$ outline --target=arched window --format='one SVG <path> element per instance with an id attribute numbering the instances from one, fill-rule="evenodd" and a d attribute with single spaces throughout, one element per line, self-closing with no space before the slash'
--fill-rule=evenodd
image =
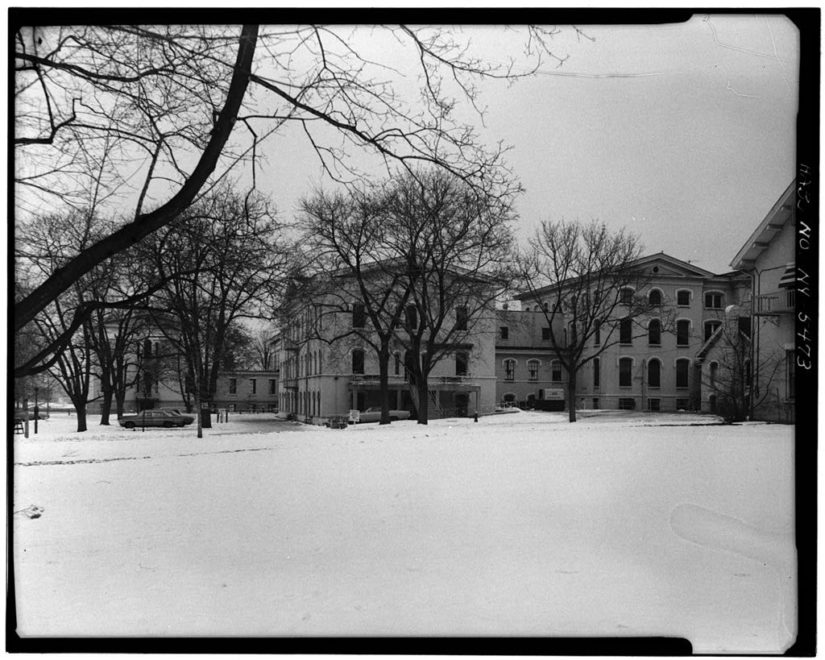
<path id="1" fill-rule="evenodd" d="M 352 352 L 352 374 L 364 374 L 364 351 L 360 349 L 354 349 Z"/>
<path id="2" fill-rule="evenodd" d="M 147 359 L 152 357 L 152 341 L 148 338 L 144 340 L 144 353 L 143 357 Z"/>
<path id="3" fill-rule="evenodd" d="M 633 360 L 629 357 L 624 357 L 619 359 L 619 387 L 630 387 L 632 384 L 632 370 Z"/>
<path id="4" fill-rule="evenodd" d="M 594 319 L 594 345 L 600 345 L 601 341 L 601 319 Z"/>
<path id="5" fill-rule="evenodd" d="M 704 327 L 704 339 L 705 341 L 709 340 L 712 336 L 722 324 L 721 320 L 710 320 L 705 322 Z"/>
<path id="6" fill-rule="evenodd" d="M 394 352 L 394 375 L 400 375 L 401 364 L 401 360 L 399 352 Z"/>
<path id="7" fill-rule="evenodd" d="M 676 388 L 687 388 L 689 385 L 689 372 L 690 360 L 686 358 L 681 358 L 676 360 Z"/>
<path id="8" fill-rule="evenodd" d="M 676 324 L 677 346 L 689 346 L 690 325 L 690 321 L 683 319 L 677 321 Z"/>
<path id="9" fill-rule="evenodd" d="M 659 319 L 653 319 L 649 321 L 648 330 L 648 341 L 649 345 L 661 345 L 661 323 Z"/>
<path id="10" fill-rule="evenodd" d="M 505 371 L 505 380 L 513 381 L 515 376 L 516 359 L 505 359 L 503 363 Z"/>
<path id="11" fill-rule="evenodd" d="M 417 312 L 417 308 L 413 305 L 408 305 L 406 308 L 406 322 L 408 328 L 413 330 L 417 329 L 418 325 Z"/>
<path id="12" fill-rule="evenodd" d="M 649 292 L 648 301 L 651 306 L 658 306 L 662 304 L 662 294 L 661 290 L 657 289 L 653 289 Z"/>
<path id="13" fill-rule="evenodd" d="M 717 362 L 714 361 L 709 364 L 709 376 L 710 386 L 715 389 L 718 375 L 718 368 L 719 366 Z"/>
<path id="14" fill-rule="evenodd" d="M 720 310 L 724 307 L 724 293 L 717 291 L 707 291 L 704 295 L 705 308 Z"/>
<path id="15" fill-rule="evenodd" d="M 538 376 L 540 361 L 535 359 L 530 359 L 527 364 L 528 368 L 528 376 L 529 380 L 534 381 L 538 380 Z"/>
<path id="16" fill-rule="evenodd" d="M 632 344 L 632 320 L 629 318 L 624 318 L 620 320 L 619 329 L 619 344 Z"/>
<path id="17" fill-rule="evenodd" d="M 648 386 L 657 388 L 661 386 L 661 380 L 660 376 L 661 368 L 661 364 L 659 360 L 655 358 L 648 360 Z"/>

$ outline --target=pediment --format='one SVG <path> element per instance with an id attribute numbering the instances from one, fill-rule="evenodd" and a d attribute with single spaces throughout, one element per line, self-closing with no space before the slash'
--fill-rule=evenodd
<path id="1" fill-rule="evenodd" d="M 637 262 L 636 266 L 644 271 L 644 273 L 654 277 L 662 277 L 705 278 L 714 277 L 713 273 L 690 263 L 662 253 L 658 253 L 650 256 L 640 258 Z"/>

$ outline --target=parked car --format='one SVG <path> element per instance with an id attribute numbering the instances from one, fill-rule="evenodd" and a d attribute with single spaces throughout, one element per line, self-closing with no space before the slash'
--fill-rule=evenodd
<path id="1" fill-rule="evenodd" d="M 364 411 L 350 411 L 349 419 L 351 423 L 359 423 L 376 422 L 380 421 L 381 413 L 381 406 L 368 408 Z M 396 421 L 409 419 L 410 415 L 409 411 L 401 410 L 389 410 L 390 421 Z"/>
<path id="2" fill-rule="evenodd" d="M 167 428 L 176 427 L 182 427 L 193 422 L 194 418 L 190 416 L 172 413 L 168 411 L 159 409 L 153 409 L 130 415 L 124 415 L 119 421 L 120 425 L 125 428 L 146 427 L 163 427 Z"/>
<path id="3" fill-rule="evenodd" d="M 157 410 L 168 412 L 174 415 L 181 416 L 188 420 L 186 423 L 189 424 L 195 422 L 195 416 L 192 414 L 186 413 L 181 410 L 177 408 L 158 408 Z"/>

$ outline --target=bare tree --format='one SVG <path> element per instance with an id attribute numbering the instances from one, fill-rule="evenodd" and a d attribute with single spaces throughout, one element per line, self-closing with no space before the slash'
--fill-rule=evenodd
<path id="1" fill-rule="evenodd" d="M 284 252 L 275 239 L 278 228 L 264 200 L 254 197 L 240 198 L 225 187 L 213 192 L 179 218 L 168 230 L 153 237 L 146 244 L 146 258 L 166 281 L 153 303 L 152 318 L 158 329 L 185 361 L 186 377 L 190 380 L 196 406 L 200 411 L 198 429 L 212 426 L 208 409 L 201 409 L 214 399 L 219 370 L 223 367 L 233 334 L 242 318 L 270 317 L 283 276 Z"/>
<path id="2" fill-rule="evenodd" d="M 592 222 L 586 225 L 564 221 L 543 221 L 519 258 L 521 275 L 533 305 L 543 314 L 550 329 L 551 352 L 567 373 L 569 422 L 576 422 L 575 399 L 578 372 L 589 362 L 620 341 L 627 341 L 643 316 L 651 310 L 647 297 L 634 294 L 644 286 L 648 277 L 634 265 L 642 252 L 638 237 L 623 230 L 611 232 L 604 223 Z"/>
<path id="3" fill-rule="evenodd" d="M 513 243 L 509 225 L 512 215 L 508 197 L 481 194 L 458 178 L 437 170 L 417 171 L 393 182 L 386 191 L 382 207 L 390 250 L 403 269 L 397 271 L 400 291 L 405 291 L 404 322 L 397 336 L 406 351 L 405 363 L 412 397 L 417 409 L 419 424 L 426 424 L 429 417 L 429 377 L 435 366 L 449 355 L 462 360 L 463 367 L 457 366 L 457 376 L 468 376 L 467 367 L 473 332 L 492 322 L 495 301 L 512 282 L 511 253 Z"/>
<path id="4" fill-rule="evenodd" d="M 494 64 L 472 54 L 469 40 L 454 29 L 402 26 L 360 29 L 351 27 L 244 25 L 238 37 L 231 28 L 180 26 L 33 27 L 19 11 L 12 14 L 15 76 L 15 146 L 19 209 L 45 206 L 62 210 L 95 189 L 97 201 L 133 209 L 124 225 L 74 255 L 15 304 L 15 329 L 20 329 L 92 267 L 168 224 L 239 162 L 250 162 L 253 182 L 264 142 L 289 122 L 299 126 L 327 175 L 348 183 L 364 175 L 352 147 L 365 148 L 384 164 L 394 162 L 410 168 L 426 162 L 442 168 L 482 191 L 514 185 L 503 159 L 505 147 L 484 148 L 471 123 L 461 119 L 455 109 L 461 102 L 482 112 L 477 83 L 484 79 L 512 80 L 532 73 L 546 60 L 562 62 L 548 47 L 555 30 L 529 28 L 518 44 L 520 73 L 514 60 Z M 385 39 L 384 56 L 372 56 L 378 39 Z M 415 80 L 412 91 L 396 80 Z M 232 130 L 240 122 L 243 133 Z"/>

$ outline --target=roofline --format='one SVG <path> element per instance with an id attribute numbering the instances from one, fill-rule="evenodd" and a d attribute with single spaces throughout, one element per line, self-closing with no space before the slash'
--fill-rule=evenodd
<path id="1" fill-rule="evenodd" d="M 788 202 L 795 193 L 796 182 L 794 178 L 763 219 L 745 242 L 729 265 L 736 270 L 746 270 L 745 263 L 754 261 L 751 259 L 745 259 L 745 255 L 753 248 L 757 248 L 756 258 L 766 249 L 774 232 L 781 230 L 788 220 L 792 217 L 793 205 L 788 206 Z M 788 211 L 778 228 L 771 226 L 783 210 Z"/>

